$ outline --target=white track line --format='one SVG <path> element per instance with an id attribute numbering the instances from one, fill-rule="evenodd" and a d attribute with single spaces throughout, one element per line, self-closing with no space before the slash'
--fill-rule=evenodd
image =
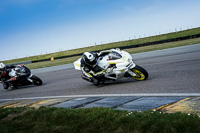
<path id="1" fill-rule="evenodd" d="M 117 97 L 132 96 L 149 97 L 159 97 L 157 96 L 164 97 L 200 97 L 200 93 L 137 93 L 133 94 L 103 94 L 87 95 L 75 95 L 59 96 L 52 96 L 36 97 L 20 98 L 4 99 L 0 99 L 0 101 L 17 100 L 26 100 L 41 99 L 45 99 L 62 98 L 68 98 L 85 97 Z"/>

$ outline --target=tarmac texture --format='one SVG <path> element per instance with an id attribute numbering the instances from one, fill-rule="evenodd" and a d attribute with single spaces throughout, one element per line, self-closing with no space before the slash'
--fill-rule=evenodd
<path id="1" fill-rule="evenodd" d="M 63 108 L 74 109 L 98 107 L 102 107 L 111 108 L 119 110 L 136 111 L 151 110 L 160 111 L 168 113 L 183 112 L 188 114 L 193 113 L 200 115 L 200 84 L 199 80 L 200 74 L 200 44 L 196 44 L 194 45 L 186 46 L 142 53 L 134 54 L 132 55 L 137 64 L 141 65 L 149 72 L 149 76 L 148 80 L 139 82 L 130 80 L 111 83 L 106 83 L 105 85 L 97 87 L 93 86 L 92 84 L 82 80 L 80 77 L 81 72 L 73 69 L 73 64 L 69 64 L 51 67 L 32 70 L 33 73 L 38 75 L 42 79 L 44 84 L 41 86 L 32 86 L 15 89 L 4 90 L 1 84 L 0 89 L 0 107 L 4 108 L 11 107 L 22 107 L 24 106 L 38 108 L 43 106 Z M 143 93 L 143 96 L 139 95 Z"/>

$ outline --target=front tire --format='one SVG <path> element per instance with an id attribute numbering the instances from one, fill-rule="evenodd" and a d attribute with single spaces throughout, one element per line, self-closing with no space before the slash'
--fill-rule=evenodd
<path id="1" fill-rule="evenodd" d="M 148 77 L 148 73 L 145 69 L 140 66 L 136 65 L 135 67 L 130 70 L 136 74 L 136 76 L 130 78 L 134 78 L 133 79 L 141 81 L 142 80 L 146 80 Z"/>
<path id="2" fill-rule="evenodd" d="M 38 77 L 34 75 L 30 78 L 33 80 L 33 84 L 38 86 L 42 85 L 42 80 Z"/>

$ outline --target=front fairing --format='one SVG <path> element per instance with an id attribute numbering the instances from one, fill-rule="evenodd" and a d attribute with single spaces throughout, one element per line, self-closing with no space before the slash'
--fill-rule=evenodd
<path id="1" fill-rule="evenodd" d="M 118 79 L 124 78 L 124 75 L 131 69 L 135 67 L 135 65 L 132 59 L 132 57 L 129 53 L 124 51 L 114 50 L 114 52 L 111 52 L 118 56 L 113 56 L 116 58 L 110 58 L 110 55 L 109 54 L 105 56 L 101 59 L 100 60 L 98 63 L 99 66 L 105 70 L 106 70 L 106 72 L 105 77 L 108 78 L 117 80 Z"/>
<path id="2" fill-rule="evenodd" d="M 14 68 L 14 71 L 17 73 L 15 74 L 21 77 L 22 76 L 29 77 L 31 74 L 30 68 L 29 70 L 27 67 L 23 66 L 16 66 L 18 67 Z"/>

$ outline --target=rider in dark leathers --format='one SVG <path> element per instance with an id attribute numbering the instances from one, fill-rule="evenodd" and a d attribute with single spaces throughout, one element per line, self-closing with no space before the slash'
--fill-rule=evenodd
<path id="1" fill-rule="evenodd" d="M 10 83 L 10 86 L 17 87 L 15 83 L 15 82 L 17 79 L 18 78 L 17 75 L 13 77 L 10 77 L 9 74 L 10 70 L 14 68 L 16 68 L 17 65 L 5 65 L 4 63 L 0 63 L 0 81 L 2 82 L 4 89 L 8 89 Z"/>
<path id="2" fill-rule="evenodd" d="M 81 64 L 81 69 L 83 73 L 83 74 L 82 78 L 92 82 L 96 85 L 97 85 L 101 84 L 99 83 L 104 81 L 101 81 L 101 77 L 104 76 L 105 72 L 105 70 L 98 66 L 97 62 L 99 58 L 105 55 L 110 53 L 110 50 L 106 51 L 103 51 L 99 53 L 95 52 L 86 52 L 82 55 Z"/>

